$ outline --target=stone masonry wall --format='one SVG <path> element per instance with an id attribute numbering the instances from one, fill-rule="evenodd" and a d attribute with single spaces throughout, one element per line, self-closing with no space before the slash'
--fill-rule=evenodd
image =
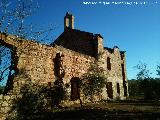
<path id="1" fill-rule="evenodd" d="M 124 89 L 123 82 L 122 69 L 121 64 L 124 64 L 125 77 L 125 81 L 127 81 L 126 78 L 126 70 L 125 57 L 125 55 L 123 59 L 121 58 L 121 54 L 118 48 L 113 48 L 113 51 L 111 52 L 107 50 L 104 50 L 104 54 L 102 56 L 102 63 L 103 61 L 102 65 L 104 68 L 107 79 L 108 77 L 107 82 L 112 82 L 113 94 L 113 99 L 126 99 L 126 96 L 124 96 Z M 108 70 L 107 67 L 107 57 L 111 58 L 110 59 L 111 66 L 111 70 Z M 120 94 L 117 93 L 117 83 L 119 83 L 120 87 Z"/>
<path id="2" fill-rule="evenodd" d="M 39 84 L 49 83 L 48 82 L 54 83 L 54 82 L 56 78 L 54 68 L 55 66 L 53 61 L 56 56 L 57 52 L 63 54 L 62 66 L 65 71 L 65 75 L 63 79 L 64 83 L 70 83 L 71 78 L 74 77 L 78 77 L 80 78 L 85 72 L 86 74 L 88 67 L 89 69 L 90 63 L 94 62 L 95 58 L 90 56 L 78 53 L 60 46 L 50 47 L 52 46 L 43 45 L 36 42 L 21 39 L 17 38 L 14 36 L 6 36 L 2 34 L 1 35 L 1 41 L 2 41 L 6 44 L 12 45 L 12 46 L 16 47 L 16 53 L 18 57 L 18 62 L 17 67 L 19 70 L 24 69 L 32 81 L 32 82 L 36 82 Z M 120 96 L 124 96 L 123 90 L 123 86 L 122 71 L 121 65 L 123 62 L 125 68 L 125 58 L 122 61 L 121 58 L 120 52 L 118 48 L 114 48 L 112 53 L 106 50 L 102 50 L 104 51 L 104 53 L 102 57 L 102 62 L 101 64 L 106 72 L 107 81 L 109 81 L 113 83 L 113 95 L 115 99 L 117 97 L 116 88 L 116 83 L 120 83 Z M 107 57 L 110 57 L 111 61 L 111 70 L 107 70 Z M 101 43 L 103 47 L 103 40 Z M 125 71 L 125 75 L 126 77 L 126 73 Z M 125 69 L 126 72 L 126 68 L 123 69 Z"/>
<path id="3" fill-rule="evenodd" d="M 58 53 L 61 57 L 60 63 L 61 61 L 60 71 L 65 73 L 64 74 L 63 79 L 64 85 L 67 84 L 69 85 L 68 90 L 69 99 L 70 101 L 71 89 L 71 84 L 70 80 L 74 77 L 76 77 L 81 78 L 83 74 L 87 72 L 89 68 L 91 63 L 94 63 L 95 59 L 94 57 L 80 53 L 64 48 L 65 47 L 55 45 L 54 47 L 40 44 L 40 43 L 35 42 L 22 39 L 15 37 L 15 36 L 0 34 L 0 42 L 7 46 L 12 46 L 16 48 L 16 54 L 18 57 L 17 68 L 20 70 L 24 70 L 28 78 L 27 80 L 31 79 L 30 80 L 34 83 L 42 85 L 45 84 L 50 83 L 54 84 L 54 83 L 57 78 L 55 71 L 55 66 L 54 61 Z M 105 74 L 107 78 L 106 82 L 112 82 L 113 95 L 113 99 L 125 99 L 123 82 L 124 82 L 122 74 L 122 69 L 121 64 L 124 64 L 125 80 L 127 83 L 126 78 L 126 71 L 125 56 L 122 60 L 121 55 L 121 54 L 118 48 L 113 48 L 113 52 L 104 49 L 99 51 L 103 52 L 102 57 L 99 61 L 100 61 L 100 66 L 102 66 L 106 72 L 105 73 Z M 19 81 L 19 80 L 15 78 L 13 82 L 13 89 L 9 96 L 0 96 L 0 108 L 3 113 L 6 113 L 6 111 L 9 111 L 9 105 L 10 107 L 12 103 L 11 101 L 19 95 L 20 91 L 21 85 L 25 84 L 26 81 Z M 111 61 L 111 70 L 107 70 L 107 57 L 109 57 Z M 109 99 L 107 94 L 107 90 L 105 87 L 102 94 L 104 96 L 101 98 L 105 99 Z M 117 93 L 117 83 L 119 83 L 120 87 L 120 94 Z M 104 45 L 99 45 L 102 46 Z"/>

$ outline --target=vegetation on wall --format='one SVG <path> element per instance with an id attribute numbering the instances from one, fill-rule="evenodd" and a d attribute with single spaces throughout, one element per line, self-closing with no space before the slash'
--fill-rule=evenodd
<path id="1" fill-rule="evenodd" d="M 0 94 L 3 94 L 4 88 L 5 87 L 0 85 Z"/>
<path id="2" fill-rule="evenodd" d="M 43 85 L 32 82 L 32 81 L 28 75 L 26 74 L 24 70 L 20 70 L 18 76 L 17 74 L 14 80 L 19 83 L 19 86 L 16 87 L 13 92 L 18 95 L 17 96 L 16 99 L 13 99 L 12 107 L 10 111 L 8 112 L 10 113 L 8 117 L 8 119 L 12 119 L 21 120 L 28 118 L 26 119 L 33 119 L 31 118 L 38 119 L 42 119 L 47 117 L 48 113 L 52 112 L 54 111 L 52 111 L 55 106 L 58 108 L 61 100 L 60 96 L 61 94 L 58 88 L 49 83 L 50 84 L 43 84 Z M 35 117 L 37 118 L 34 118 Z"/>
<path id="3" fill-rule="evenodd" d="M 102 90 L 106 83 L 106 78 L 104 74 L 104 69 L 97 64 L 99 63 L 94 63 L 96 64 L 91 64 L 90 69 L 89 67 L 88 72 L 83 75 L 82 79 L 81 88 L 84 94 L 89 100 L 93 101 L 93 99 L 94 95 L 98 96 L 100 101 L 101 97 Z"/>

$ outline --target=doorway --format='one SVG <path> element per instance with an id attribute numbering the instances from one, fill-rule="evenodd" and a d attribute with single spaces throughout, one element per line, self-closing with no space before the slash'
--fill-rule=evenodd
<path id="1" fill-rule="evenodd" d="M 74 100 L 72 101 L 79 99 L 80 97 L 80 79 L 78 77 L 74 77 L 72 78 L 71 79 L 71 100 Z"/>
<path id="2" fill-rule="evenodd" d="M 112 82 L 107 82 L 106 89 L 107 87 L 107 93 L 109 98 L 113 99 L 113 93 Z"/>

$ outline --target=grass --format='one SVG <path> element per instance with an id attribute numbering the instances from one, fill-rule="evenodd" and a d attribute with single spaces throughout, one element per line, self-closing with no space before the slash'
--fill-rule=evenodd
<path id="1" fill-rule="evenodd" d="M 75 104 L 69 107 L 56 108 L 52 109 L 54 110 L 44 111 L 41 113 L 32 114 L 32 118 L 29 116 L 23 117 L 25 116 L 20 116 L 23 118 L 20 120 L 160 120 L 160 101 L 136 101 L 138 100 L 133 101 L 129 100 L 124 100 L 126 101 L 117 101 L 111 102 L 113 101 L 108 102 L 94 103 L 89 103 L 83 104 L 83 106 L 81 109 L 80 104 Z M 30 118 L 25 118 L 28 117 Z"/>
<path id="2" fill-rule="evenodd" d="M 143 102 L 139 101 L 135 102 L 127 101 L 121 101 L 119 102 L 101 103 L 95 103 L 97 104 L 92 103 L 88 103 L 83 105 L 83 108 L 80 108 L 78 104 L 76 105 L 74 105 L 68 108 L 64 108 L 57 111 L 55 109 L 52 115 L 53 115 L 54 119 L 61 120 L 76 120 L 74 119 L 81 120 L 107 120 L 126 120 L 124 119 L 131 120 L 142 120 L 140 119 L 147 120 L 153 120 L 160 119 L 160 106 L 159 102 L 153 101 L 148 102 L 150 101 Z"/>

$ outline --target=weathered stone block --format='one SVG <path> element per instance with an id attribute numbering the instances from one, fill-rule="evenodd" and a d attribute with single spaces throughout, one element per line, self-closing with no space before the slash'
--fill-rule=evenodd
<path id="1" fill-rule="evenodd" d="M 9 105 L 7 101 L 5 101 L 2 103 L 2 107 L 8 107 L 8 105 Z"/>
<path id="2" fill-rule="evenodd" d="M 3 95 L 0 95 L 0 101 L 3 100 Z"/>
<path id="3" fill-rule="evenodd" d="M 4 100 L 8 101 L 10 98 L 10 96 L 8 95 L 6 96 L 4 96 Z"/>

